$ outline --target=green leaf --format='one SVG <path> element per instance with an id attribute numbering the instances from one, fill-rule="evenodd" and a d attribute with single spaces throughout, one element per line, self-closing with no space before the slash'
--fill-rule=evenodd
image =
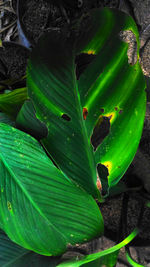
<path id="1" fill-rule="evenodd" d="M 28 77 L 27 81 L 28 87 L 28 94 L 34 105 L 36 111 L 36 115 L 38 119 L 45 123 L 48 129 L 48 134 L 46 138 L 41 140 L 41 141 L 56 163 L 65 174 L 85 189 L 91 194 L 98 196 L 96 185 L 97 177 L 92 148 L 88 140 L 84 121 L 83 119 L 81 103 L 77 88 L 77 83 L 75 73 L 75 69 L 74 56 L 71 43 L 64 40 L 59 40 L 59 37 L 52 34 L 47 36 L 38 43 L 32 54 L 28 67 Z M 47 56 L 45 52 L 50 51 Z M 60 46 L 58 42 L 62 43 Z"/>
<path id="2" fill-rule="evenodd" d="M 0 112 L 0 123 L 5 123 L 14 127 L 15 127 L 15 121 L 10 118 L 9 116 L 4 113 Z"/>
<path id="3" fill-rule="evenodd" d="M 10 116 L 14 118 L 18 115 L 17 114 L 19 111 L 24 102 L 27 98 L 27 88 L 18 88 L 20 89 L 16 89 L 10 93 L 0 94 L 0 110 Z"/>
<path id="4" fill-rule="evenodd" d="M 36 118 L 34 107 L 31 101 L 29 99 L 27 102 L 26 100 L 19 112 L 16 120 L 16 124 L 19 129 L 31 134 L 34 137 L 39 140 L 40 139 L 47 136 L 48 133 L 47 128 L 41 121 Z M 22 128 L 22 124 L 24 125 Z M 21 121 L 21 125 L 20 123 Z"/>
<path id="5" fill-rule="evenodd" d="M 126 250 L 126 257 L 130 265 L 134 267 L 144 267 L 144 265 L 138 263 L 134 260 L 132 258 L 128 250 Z"/>
<path id="6" fill-rule="evenodd" d="M 65 251 L 68 244 L 82 243 L 102 234 L 103 230 L 103 220 L 101 214 L 97 205 L 93 198 L 82 189 L 78 187 L 73 183 L 59 170 L 55 167 L 42 148 L 34 138 L 12 127 L 2 123 L 0 126 L 0 170 L 1 174 L 0 185 L 0 228 L 4 230 L 10 239 L 25 248 L 44 255 L 59 255 Z"/>
<path id="7" fill-rule="evenodd" d="M 27 75 L 23 76 L 17 79 L 18 78 L 8 78 L 10 79 L 1 80 L 0 89 L 0 91 L 3 91 L 7 89 L 5 88 L 10 88 L 14 89 L 21 88 L 25 87 L 23 86 L 26 82 L 26 76 Z"/>
<path id="8" fill-rule="evenodd" d="M 120 31 L 130 30 L 135 34 L 137 41 L 137 56 L 139 60 L 139 44 L 137 28 L 132 18 L 126 14 L 116 10 L 105 8 L 91 11 L 88 15 L 79 21 L 79 31 L 77 40 L 54 33 L 47 34 L 41 39 L 33 50 L 28 64 L 27 79 L 28 95 L 34 106 L 37 119 L 44 123 L 48 130 L 48 134 L 41 142 L 58 167 L 71 179 L 81 186 L 90 194 L 97 198 L 101 198 L 96 185 L 99 184 L 97 168 L 100 163 L 108 169 L 108 184 L 110 188 L 119 181 L 132 161 L 137 149 L 141 136 L 146 108 L 145 81 L 138 60 L 135 65 L 129 65 L 127 56 L 128 44 L 122 41 L 119 36 Z M 85 54 L 92 54 L 96 56 L 93 60 L 83 72 L 78 81 L 75 74 L 76 68 L 75 59 L 80 53 Z M 94 147 L 92 142 L 94 131 L 98 134 L 98 147 Z M 107 136 L 103 139 L 103 129 L 106 125 L 111 127 L 107 131 Z M 20 121 L 20 125 L 28 122 Z"/>
<path id="9" fill-rule="evenodd" d="M 92 53 L 97 56 L 81 75 L 78 84 L 79 91 L 81 97 L 82 107 L 86 108 L 89 113 L 85 122 L 89 138 L 91 138 L 94 127 L 100 122 L 99 131 L 101 131 L 101 121 L 109 117 L 110 123 L 110 129 L 109 133 L 103 141 L 97 148 L 95 152 L 95 159 L 97 164 L 101 164 L 107 167 L 109 172 L 108 181 L 110 187 L 116 184 L 121 178 L 132 161 L 138 147 L 142 132 L 146 108 L 146 97 L 145 90 L 146 86 L 144 77 L 138 60 L 135 65 L 128 64 L 128 55 L 127 57 L 128 44 L 122 41 L 119 36 L 120 31 L 130 30 L 135 34 L 137 42 L 137 55 L 139 58 L 139 46 L 138 33 L 136 25 L 132 18 L 126 14 L 113 9 L 103 8 L 105 9 L 93 11 L 91 15 L 90 25 L 90 29 L 87 30 L 92 34 L 91 41 L 85 44 L 87 33 L 85 32 L 81 34 L 78 44 L 82 53 Z M 91 32 L 93 28 L 95 31 Z"/>
<path id="10" fill-rule="evenodd" d="M 25 249 L 19 246 L 10 240 L 4 232 L 0 230 L 0 266 L 5 267 L 31 267 L 56 267 L 57 263 L 60 261 L 60 257 L 48 257 L 40 255 Z"/>
<path id="11" fill-rule="evenodd" d="M 126 245 L 134 239 L 139 232 L 139 231 L 136 227 L 133 232 L 126 238 L 123 241 L 116 245 L 110 248 L 100 252 L 85 256 L 80 259 L 74 259 L 69 261 L 63 262 L 56 266 L 61 267 L 73 267 L 86 266 L 102 267 L 104 266 L 109 267 L 113 267 L 116 265 L 117 259 L 118 254 L 120 249 Z"/>

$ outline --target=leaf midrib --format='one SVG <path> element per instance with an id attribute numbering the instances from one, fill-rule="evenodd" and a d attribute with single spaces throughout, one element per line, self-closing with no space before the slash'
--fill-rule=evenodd
<path id="1" fill-rule="evenodd" d="M 81 100 L 79 96 L 77 95 L 81 95 L 79 93 L 77 80 L 76 80 L 75 76 L 76 77 L 74 72 L 75 68 L 74 64 L 73 63 L 72 74 L 74 87 L 73 85 L 75 97 L 75 99 L 77 107 L 77 111 L 79 115 L 80 120 L 79 121 L 81 128 L 82 133 L 84 142 L 85 144 L 85 149 L 91 171 L 91 174 L 95 176 L 96 177 L 95 182 L 96 184 L 96 178 L 97 180 L 96 173 L 96 165 L 92 151 L 90 147 L 89 142 L 87 131 L 85 124 L 83 120 L 82 107 Z M 95 172 L 94 174 L 94 170 L 95 168 Z"/>

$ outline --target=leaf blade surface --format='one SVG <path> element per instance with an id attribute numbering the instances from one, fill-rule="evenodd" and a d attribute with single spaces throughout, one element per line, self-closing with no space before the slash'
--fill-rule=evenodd
<path id="1" fill-rule="evenodd" d="M 103 222 L 101 214 L 95 201 L 86 192 L 75 185 L 59 170 L 55 167 L 42 148 L 36 140 L 30 136 L 14 128 L 4 124 L 0 124 L 0 154 L 1 176 L 0 187 L 1 191 L 0 206 L 0 226 L 7 234 L 11 240 L 28 249 L 44 255 L 58 255 L 65 251 L 68 243 L 72 244 L 81 243 L 96 236 L 101 234 L 103 230 Z"/>

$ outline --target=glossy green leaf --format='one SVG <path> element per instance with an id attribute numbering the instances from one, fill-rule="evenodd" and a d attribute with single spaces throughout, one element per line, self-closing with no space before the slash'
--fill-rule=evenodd
<path id="1" fill-rule="evenodd" d="M 27 98 L 27 88 L 19 88 L 21 89 L 16 89 L 13 91 L 9 93 L 0 94 L 0 111 L 6 113 L 8 115 L 9 115 L 14 118 L 18 115 L 17 114 L 19 111 L 24 102 Z"/>
<path id="2" fill-rule="evenodd" d="M 103 220 L 101 214 L 97 205 L 93 198 L 82 189 L 78 187 L 73 183 L 59 170 L 55 167 L 42 148 L 34 138 L 12 127 L 2 123 L 0 126 L 0 171 L 1 175 L 0 184 L 0 228 L 4 230 L 11 240 L 27 249 L 32 250 L 40 254 L 47 255 L 58 255 L 64 252 L 68 244 L 82 243 L 102 234 L 103 230 Z"/>
<path id="3" fill-rule="evenodd" d="M 95 159 L 97 164 L 102 164 L 107 167 L 109 172 L 108 181 L 110 187 L 117 183 L 123 175 L 131 162 L 135 154 L 141 137 L 145 114 L 146 108 L 145 80 L 138 60 L 135 65 L 129 64 L 127 54 L 128 48 L 128 44 L 122 41 L 119 36 L 120 31 L 130 30 L 135 34 L 137 42 L 137 55 L 139 58 L 139 44 L 137 28 L 132 18 L 124 13 L 118 11 L 105 8 L 105 9 L 92 12 L 90 29 L 87 30 L 93 35 L 90 42 L 85 45 L 86 36 L 86 32 L 81 35 L 78 44 L 82 53 L 91 53 L 97 56 L 96 58 L 81 75 L 78 84 L 82 105 L 89 112 L 85 123 L 89 138 L 92 136 L 93 129 L 98 122 L 104 120 L 104 118 L 109 118 L 110 122 L 110 132 L 101 144 L 97 148 L 95 152 Z M 92 32 L 92 29 L 96 29 L 98 31 Z"/>
<path id="4" fill-rule="evenodd" d="M 0 230 L 0 266 L 3 267 L 56 267 L 56 266 L 60 260 L 60 257 L 48 257 L 40 255 L 25 249 L 19 246 L 10 240 L 5 233 Z"/>
<path id="5" fill-rule="evenodd" d="M 109 267 L 113 267 L 116 265 L 117 259 L 118 254 L 120 249 L 126 245 L 134 239 L 139 232 L 139 231 L 136 227 L 133 232 L 126 238 L 123 241 L 116 245 L 110 248 L 103 251 L 98 252 L 93 254 L 82 257 L 80 258 L 82 259 L 74 259 L 69 261 L 63 262 L 56 266 L 61 267 L 77 267 L 82 266 L 93 267 L 91 266 L 98 267 L 102 267 L 104 266 Z"/>
<path id="6" fill-rule="evenodd" d="M 78 184 L 95 197 L 100 197 L 97 188 L 97 165 L 100 164 L 109 169 L 108 181 L 109 187 L 113 186 L 119 181 L 131 162 L 136 152 L 139 142 L 141 136 L 145 113 L 146 102 L 145 89 L 145 81 L 138 60 L 135 65 L 129 65 L 127 56 L 128 44 L 122 41 L 119 36 L 120 31 L 130 30 L 135 34 L 137 41 L 137 55 L 139 59 L 139 49 L 138 32 L 135 24 L 132 18 L 126 14 L 112 9 L 105 8 L 103 9 L 94 10 L 79 22 L 80 26 L 77 40 L 76 40 L 52 33 L 44 35 L 37 45 L 33 50 L 29 61 L 27 75 L 28 96 L 32 101 L 38 119 L 45 124 L 48 130 L 48 136 L 40 140 L 59 168 L 69 177 Z M 95 55 L 95 58 L 83 72 L 78 81 L 75 72 L 76 70 L 75 57 L 81 53 Z M 108 134 L 100 145 L 94 151 L 91 139 L 93 131 L 97 126 L 97 132 L 101 132 L 102 125 L 105 120 L 110 126 Z M 27 124 L 22 121 L 21 124 Z"/>
<path id="7" fill-rule="evenodd" d="M 77 83 L 75 73 L 74 55 L 71 43 L 63 39 L 59 40 L 59 36 L 52 35 L 46 36 L 39 42 L 34 50 L 33 50 L 31 58 L 28 65 L 28 80 L 27 78 L 28 92 L 29 96 L 33 103 L 36 111 L 36 115 L 38 119 L 45 123 L 48 129 L 48 134 L 47 138 L 41 140 L 41 141 L 56 163 L 65 174 L 85 189 L 91 194 L 98 196 L 98 191 L 96 185 L 97 178 L 92 147 L 88 139 L 82 112 L 82 107 L 80 101 L 80 97 L 77 88 Z"/>

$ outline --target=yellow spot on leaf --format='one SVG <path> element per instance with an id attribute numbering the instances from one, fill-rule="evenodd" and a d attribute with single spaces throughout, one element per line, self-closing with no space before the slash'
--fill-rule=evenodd
<path id="1" fill-rule="evenodd" d="M 104 161 L 106 162 L 101 162 L 101 164 L 105 165 L 107 168 L 110 176 L 110 172 L 112 168 L 112 162 L 110 161 Z"/>
<path id="2" fill-rule="evenodd" d="M 135 108 L 135 114 L 137 117 L 138 114 L 137 110 Z"/>
<path id="3" fill-rule="evenodd" d="M 12 211 L 12 206 L 10 202 L 8 200 L 7 202 L 7 206 L 9 211 Z"/>
<path id="4" fill-rule="evenodd" d="M 88 50 L 87 53 L 90 54 L 88 55 L 93 54 L 94 56 L 95 52 L 94 50 Z"/>
<path id="5" fill-rule="evenodd" d="M 103 116 L 108 117 L 110 119 L 110 123 L 113 123 L 116 117 L 116 113 L 114 112 L 110 112 L 112 113 L 103 114 Z"/>

